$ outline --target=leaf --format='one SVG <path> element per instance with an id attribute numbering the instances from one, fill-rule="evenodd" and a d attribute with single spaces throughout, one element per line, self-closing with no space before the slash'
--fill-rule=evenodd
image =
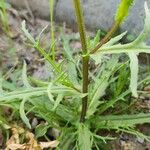
<path id="1" fill-rule="evenodd" d="M 128 14 L 129 8 L 133 3 L 134 0 L 121 0 L 121 1 L 117 10 L 115 18 L 115 21 L 121 23 L 125 18 Z"/>
<path id="2" fill-rule="evenodd" d="M 84 125 L 83 124 L 79 124 L 78 131 L 78 146 L 79 150 L 92 150 L 91 145 L 91 133 L 88 128 Z"/>
<path id="3" fill-rule="evenodd" d="M 23 23 L 21 24 L 22 26 L 22 30 L 26 36 L 30 41 L 32 44 L 35 44 L 36 42 L 29 32 L 26 28 L 26 24 L 25 20 L 21 22 Z"/>
<path id="4" fill-rule="evenodd" d="M 26 86 L 24 87 L 31 88 L 33 87 L 29 84 L 27 77 L 27 65 L 25 61 L 24 62 L 23 67 L 22 76 L 23 84 Z"/>
<path id="5" fill-rule="evenodd" d="M 138 81 L 138 61 L 137 54 L 135 53 L 130 53 L 128 54 L 130 58 L 130 71 L 131 73 L 130 86 L 132 94 L 134 97 L 138 97 L 137 91 Z"/>
<path id="6" fill-rule="evenodd" d="M 100 48 L 96 53 L 92 54 L 93 55 L 92 58 L 95 55 L 97 55 L 97 57 L 102 55 L 103 54 L 109 54 L 126 53 L 134 52 L 141 53 L 150 53 L 150 46 L 148 46 L 144 43 L 144 39 L 145 41 L 150 35 L 150 27 L 149 29 L 150 23 L 150 12 L 148 8 L 146 1 L 144 6 L 145 8 L 146 17 L 145 20 L 144 28 L 140 35 L 135 39 L 136 40 L 132 42 L 127 44 L 117 44 L 112 46 L 108 46 L 107 43 Z M 113 38 L 110 40 L 114 40 L 114 38 Z"/>
<path id="7" fill-rule="evenodd" d="M 116 37 L 111 39 L 109 42 L 104 45 L 95 53 L 91 55 L 91 59 L 92 57 L 94 59 L 96 63 L 99 62 L 99 57 L 100 59 L 102 55 L 107 54 L 111 54 L 126 53 L 130 58 L 130 62 L 131 78 L 130 82 L 131 80 L 130 86 L 132 93 L 136 98 L 137 96 L 137 86 L 138 68 L 138 61 L 136 55 L 136 54 L 141 53 L 150 53 L 150 46 L 147 46 L 144 42 L 150 34 L 150 27 L 149 29 L 150 23 L 150 12 L 148 8 L 146 1 L 145 4 L 145 11 L 146 15 L 144 29 L 141 33 L 137 38 L 136 40 L 128 44 L 121 44 L 111 45 L 116 41 L 120 39 L 126 34 L 124 33 Z M 124 3 L 125 3 L 124 0 L 121 2 Z M 119 6 L 122 7 L 124 6 Z"/>
<path id="8" fill-rule="evenodd" d="M 49 83 L 47 90 L 48 96 L 50 100 L 50 101 L 54 102 L 54 97 L 51 92 L 52 87 L 53 83 Z"/>
<path id="9" fill-rule="evenodd" d="M 102 46 L 111 46 L 115 44 L 121 40 L 127 33 L 127 31 L 126 31 L 121 34 L 113 38 L 105 44 Z"/>
<path id="10" fill-rule="evenodd" d="M 101 75 L 96 78 L 95 77 L 94 86 L 90 87 L 90 102 L 88 107 L 87 116 L 88 117 L 89 117 L 95 113 L 97 109 L 98 106 L 104 102 L 99 100 L 101 99 L 100 98 L 104 95 L 106 90 L 109 85 L 109 79 L 113 73 L 118 63 L 118 56 L 111 56 L 114 58 L 112 58 L 108 61 L 107 62 L 106 67 L 104 63 L 104 70 L 100 71 L 103 73 Z M 103 68 L 103 66 L 100 67 Z"/>
<path id="11" fill-rule="evenodd" d="M 21 103 L 20 106 L 19 113 L 20 111 L 20 116 L 22 120 L 26 125 L 30 130 L 31 128 L 31 126 L 28 118 L 26 117 L 25 110 L 24 106 L 26 101 L 29 99 L 25 98 L 24 98 Z"/>
<path id="12" fill-rule="evenodd" d="M 53 140 L 55 141 L 45 142 L 40 142 L 40 145 L 41 149 L 50 148 L 56 148 L 59 144 L 60 142 L 57 140 Z"/>
<path id="13" fill-rule="evenodd" d="M 45 124 L 42 124 L 38 125 L 35 129 L 35 134 L 36 138 L 37 138 L 41 137 L 45 135 L 49 127 L 49 126 Z"/>
<path id="14" fill-rule="evenodd" d="M 95 124 L 98 128 L 115 129 L 122 128 L 133 127 L 138 124 L 150 123 L 150 113 L 145 114 L 143 113 L 139 114 L 129 115 L 115 115 L 101 116 L 94 118 L 96 119 L 91 119 L 92 122 L 98 122 Z"/>
<path id="15" fill-rule="evenodd" d="M 54 104 L 53 111 L 55 111 L 55 110 L 63 99 L 64 95 L 63 93 L 61 94 L 59 94 L 56 99 Z"/>
<path id="16" fill-rule="evenodd" d="M 67 68 L 68 76 L 71 82 L 72 81 L 75 85 L 79 85 L 78 84 L 77 78 L 78 79 L 76 67 L 76 62 L 74 58 L 73 57 L 73 53 L 70 47 L 69 43 L 71 39 L 72 38 L 70 38 L 66 36 L 62 33 L 62 36 L 61 36 L 63 43 L 64 54 L 68 60 L 67 64 Z"/>
<path id="17" fill-rule="evenodd" d="M 99 30 L 98 30 L 95 37 L 93 38 L 95 39 L 91 39 L 89 38 L 87 42 L 89 50 L 90 49 L 94 48 L 99 42 L 100 40 L 100 35 L 101 31 Z"/>

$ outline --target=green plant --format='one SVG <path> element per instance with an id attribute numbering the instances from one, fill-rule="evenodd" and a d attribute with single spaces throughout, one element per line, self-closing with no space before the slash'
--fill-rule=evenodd
<path id="1" fill-rule="evenodd" d="M 50 9 L 50 19 L 51 27 L 50 25 L 51 29 L 50 27 L 51 31 L 51 48 L 50 52 L 52 52 L 52 57 L 55 62 L 55 35 L 54 30 L 55 30 L 53 22 L 54 14 L 54 8 L 53 10 L 54 6 L 54 0 L 49 0 L 50 7 L 49 5 Z"/>
<path id="2" fill-rule="evenodd" d="M 142 52 L 149 53 L 150 46 L 148 46 L 143 42 L 148 36 L 150 32 L 150 13 L 145 2 L 145 8 L 146 16 L 144 29 L 134 42 L 126 44 L 120 44 L 119 42 L 122 37 L 126 35 L 126 32 L 113 38 L 110 38 L 120 25 L 126 16 L 127 16 L 128 10 L 133 1 L 134 0 L 122 0 L 118 8 L 115 19 L 115 22 L 113 26 L 103 39 L 99 40 L 99 31 L 94 39 L 89 40 L 86 36 L 82 9 L 80 0 L 74 0 L 75 11 L 76 13 L 80 36 L 82 47 L 82 51 L 77 53 L 72 51 L 69 46 L 70 39 L 66 36 L 62 34 L 62 39 L 64 51 L 63 52 L 64 59 L 60 60 L 61 62 L 55 62 L 51 57 L 40 45 L 40 37 L 43 31 L 39 35 L 36 39 L 33 38 L 26 28 L 25 22 L 22 23 L 22 29 L 27 38 L 29 44 L 37 50 L 52 67 L 53 74 L 50 79 L 50 81 L 42 81 L 31 78 L 27 78 L 27 73 L 26 63 L 24 62 L 23 70 L 22 72 L 23 86 L 11 91 L 2 84 L 1 86 L 0 101 L 0 105 L 8 106 L 19 112 L 22 120 L 30 130 L 32 128 L 28 116 L 29 113 L 33 113 L 38 117 L 47 121 L 48 125 L 44 126 L 41 134 L 35 135 L 38 137 L 43 136 L 47 131 L 48 127 L 57 128 L 60 132 L 60 136 L 58 139 L 60 142 L 59 148 L 62 150 L 74 149 L 86 150 L 90 150 L 93 148 L 100 149 L 99 142 L 108 142 L 106 141 L 116 139 L 110 134 L 110 130 L 118 132 L 123 132 L 142 137 L 148 141 L 150 141 L 150 137 L 139 132 L 135 129 L 137 124 L 150 123 L 150 113 L 131 114 L 131 111 L 125 111 L 129 108 L 131 93 L 134 97 L 138 96 L 137 86 L 150 79 L 148 78 L 143 81 L 138 83 L 138 62 L 137 55 Z M 130 60 L 119 61 L 120 53 L 126 53 Z M 106 136 L 98 134 L 99 131 L 109 131 Z M 90 69 L 90 62 L 95 63 L 94 68 Z M 39 133 L 40 128 L 36 127 L 36 133 Z M 82 63 L 79 61 L 82 57 Z M 129 73 L 131 77 L 129 80 Z M 122 108 L 122 103 L 124 104 Z"/>
<path id="3" fill-rule="evenodd" d="M 8 19 L 7 12 L 8 4 L 4 1 L 6 0 L 1 0 L 0 3 L 0 20 L 2 23 L 2 30 L 3 28 L 4 32 L 9 33 L 9 28 Z"/>

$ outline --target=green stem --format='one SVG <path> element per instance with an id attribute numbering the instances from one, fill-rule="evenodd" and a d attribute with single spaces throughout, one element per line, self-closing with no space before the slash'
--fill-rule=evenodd
<path id="1" fill-rule="evenodd" d="M 54 29 L 55 31 L 54 26 L 53 20 L 54 14 L 54 0 L 49 0 L 49 3 L 50 7 L 49 5 L 50 9 L 50 25 L 51 29 L 50 27 L 51 33 L 51 46 L 52 58 L 54 62 L 55 60 L 55 38 Z"/>
<path id="2" fill-rule="evenodd" d="M 80 35 L 80 38 L 82 46 L 82 51 L 83 55 L 82 58 L 83 74 L 83 79 L 82 92 L 84 93 L 88 93 L 88 76 L 89 60 L 89 56 L 87 54 L 88 51 L 87 48 L 86 38 L 85 27 L 83 15 L 83 10 L 81 6 L 81 1 L 79 0 L 74 0 L 75 13 L 76 13 L 77 22 Z M 80 122 L 84 122 L 85 120 L 85 118 L 87 110 L 88 96 L 86 96 L 82 98 L 82 109 L 80 118 Z"/>

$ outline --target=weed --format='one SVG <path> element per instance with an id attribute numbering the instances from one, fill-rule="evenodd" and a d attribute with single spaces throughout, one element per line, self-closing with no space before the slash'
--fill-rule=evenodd
<path id="1" fill-rule="evenodd" d="M 64 35 L 62 35 L 62 40 L 64 49 L 63 54 L 64 57 L 61 63 L 56 62 L 40 45 L 40 37 L 43 31 L 39 35 L 35 40 L 26 28 L 25 20 L 22 24 L 22 30 L 27 38 L 27 42 L 39 52 L 43 56 L 45 60 L 51 64 L 53 76 L 52 74 L 50 81 L 42 81 L 27 77 L 27 73 L 26 63 L 24 62 L 22 74 L 23 86 L 13 90 L 8 89 L 1 84 L 0 105 L 6 105 L 19 111 L 21 119 L 30 130 L 32 127 L 28 118 L 28 114 L 32 113 L 48 122 L 46 126 L 36 128 L 36 134 L 37 138 L 45 135 L 49 127 L 55 128 L 60 131 L 60 135 L 58 139 L 60 142 L 58 149 L 65 150 L 71 149 L 90 150 L 94 148 L 100 149 L 99 143 L 101 142 L 105 143 L 116 138 L 110 134 L 110 130 L 118 132 L 125 132 L 143 138 L 148 141 L 150 141 L 149 137 L 137 131 L 136 126 L 137 124 L 150 123 L 150 113 L 131 114 L 130 112 L 123 111 L 128 109 L 130 105 L 130 101 L 131 96 L 137 98 L 140 91 L 137 90 L 138 86 L 142 84 L 144 81 L 138 82 L 138 62 L 137 55 L 140 53 L 150 53 L 150 47 L 144 43 L 150 32 L 150 12 L 145 2 L 145 8 L 146 16 L 144 28 L 140 35 L 132 42 L 127 44 L 120 44 L 119 42 L 126 34 L 126 32 L 111 39 L 111 37 L 126 17 L 133 0 L 122 0 L 118 8 L 115 19 L 115 22 L 111 29 L 102 40 L 99 39 L 99 31 L 94 39 L 89 40 L 86 36 L 83 14 L 80 0 L 74 0 L 75 11 L 79 30 L 82 47 L 82 51 L 75 54 L 70 48 L 68 38 Z M 120 53 L 125 53 L 129 58 L 129 60 L 120 61 Z M 109 131 L 106 136 L 98 134 L 100 131 Z M 89 70 L 92 61 L 95 63 L 94 68 Z M 149 78 L 145 78 L 144 82 L 150 79 Z M 131 76 L 129 80 L 129 75 Z"/>
<path id="2" fill-rule="evenodd" d="M 8 4 L 4 1 L 6 0 L 1 0 L 0 3 L 0 20 L 2 23 L 2 28 L 4 31 L 4 32 L 8 34 L 9 32 L 9 28 L 8 19 L 7 12 Z"/>

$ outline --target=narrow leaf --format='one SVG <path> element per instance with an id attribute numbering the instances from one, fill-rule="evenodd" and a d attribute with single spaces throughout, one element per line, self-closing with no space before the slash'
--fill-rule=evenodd
<path id="1" fill-rule="evenodd" d="M 31 86 L 28 81 L 27 76 L 27 65 L 25 61 L 24 61 L 22 74 L 22 78 L 24 86 L 28 88 L 31 88 Z"/>
<path id="2" fill-rule="evenodd" d="M 89 130 L 85 125 L 81 124 L 79 124 L 78 133 L 78 144 L 79 150 L 91 150 L 92 149 L 91 146 L 91 134 Z"/>
<path id="3" fill-rule="evenodd" d="M 24 106 L 26 101 L 29 99 L 25 98 L 24 98 L 21 103 L 20 106 L 20 111 L 19 109 L 20 115 L 20 116 L 22 120 L 26 125 L 30 130 L 31 128 L 31 126 L 28 118 L 26 117 L 25 110 Z"/>
<path id="4" fill-rule="evenodd" d="M 138 97 L 137 91 L 138 81 L 138 61 L 137 54 L 135 53 L 128 53 L 130 60 L 130 71 L 131 73 L 130 86 L 132 94 L 134 97 Z"/>
<path id="5" fill-rule="evenodd" d="M 26 36 L 30 41 L 31 42 L 33 43 L 31 44 L 35 44 L 36 43 L 34 39 L 26 28 L 26 24 L 25 19 L 22 23 L 22 30 Z"/>

